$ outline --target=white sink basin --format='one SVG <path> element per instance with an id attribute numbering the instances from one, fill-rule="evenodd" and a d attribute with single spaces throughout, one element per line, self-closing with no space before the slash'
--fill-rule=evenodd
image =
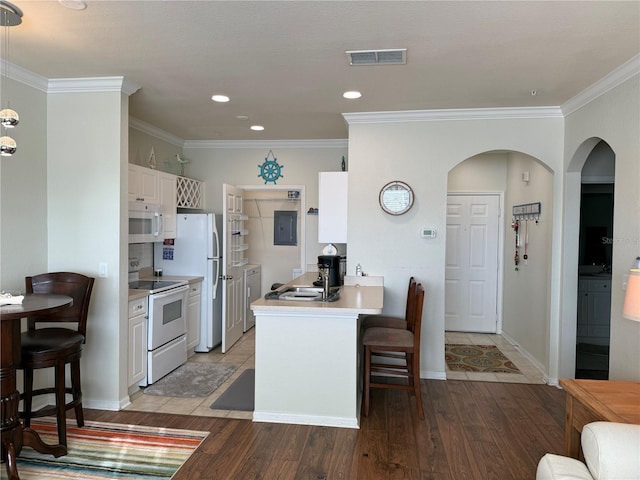
<path id="1" fill-rule="evenodd" d="M 287 287 L 281 290 L 270 292 L 264 297 L 267 299 L 274 299 L 292 301 L 326 301 L 331 302 L 337 300 L 339 297 L 339 287 L 330 287 L 328 298 L 323 299 L 323 287 L 304 287 Z"/>

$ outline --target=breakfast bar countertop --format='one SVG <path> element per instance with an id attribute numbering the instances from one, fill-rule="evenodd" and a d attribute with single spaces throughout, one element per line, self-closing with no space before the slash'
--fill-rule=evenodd
<path id="1" fill-rule="evenodd" d="M 383 286 L 363 286 L 357 284 L 340 286 L 340 298 L 334 302 L 312 301 L 268 300 L 263 297 L 253 302 L 250 306 L 255 313 L 275 311 L 298 312 L 325 314 L 381 314 L 383 306 Z M 317 277 L 317 272 L 308 272 L 290 282 L 281 288 L 288 287 L 299 287 L 312 286 Z"/>

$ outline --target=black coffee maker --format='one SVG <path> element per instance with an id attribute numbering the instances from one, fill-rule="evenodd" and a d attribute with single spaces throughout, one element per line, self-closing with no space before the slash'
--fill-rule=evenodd
<path id="1" fill-rule="evenodd" d="M 342 285 L 342 281 L 340 273 L 340 265 L 341 257 L 338 255 L 319 255 L 318 258 L 318 269 L 320 273 L 325 269 L 328 269 L 329 281 L 329 287 Z"/>

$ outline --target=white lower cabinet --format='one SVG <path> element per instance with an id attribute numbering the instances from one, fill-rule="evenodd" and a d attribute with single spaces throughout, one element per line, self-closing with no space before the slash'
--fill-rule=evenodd
<path id="1" fill-rule="evenodd" d="M 130 387 L 136 384 L 145 378 L 147 374 L 147 342 L 148 300 L 147 296 L 136 300 L 129 301 L 128 316 L 128 386 Z"/>
<path id="2" fill-rule="evenodd" d="M 194 351 L 195 346 L 199 343 L 200 339 L 201 307 L 201 294 L 202 282 L 201 282 L 190 285 L 187 300 L 187 351 L 190 356 Z"/>
<path id="3" fill-rule="evenodd" d="M 580 277 L 579 282 L 579 292 L 577 330 L 577 337 L 578 343 L 585 343 L 597 345 L 608 345 L 610 334 L 611 290 L 611 279 L 589 278 Z"/>

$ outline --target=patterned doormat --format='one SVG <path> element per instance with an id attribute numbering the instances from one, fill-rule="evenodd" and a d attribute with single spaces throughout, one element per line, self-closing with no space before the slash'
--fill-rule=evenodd
<path id="1" fill-rule="evenodd" d="M 225 382 L 235 371 L 238 368 L 233 364 L 213 363 L 187 362 L 157 382 L 149 386 L 144 389 L 144 394 L 163 396 L 192 398 L 203 397 L 207 397 Z"/>
<path id="2" fill-rule="evenodd" d="M 522 374 L 516 366 L 494 345 L 445 344 L 445 357 L 448 368 L 452 371 L 473 372 L 507 373 Z"/>

